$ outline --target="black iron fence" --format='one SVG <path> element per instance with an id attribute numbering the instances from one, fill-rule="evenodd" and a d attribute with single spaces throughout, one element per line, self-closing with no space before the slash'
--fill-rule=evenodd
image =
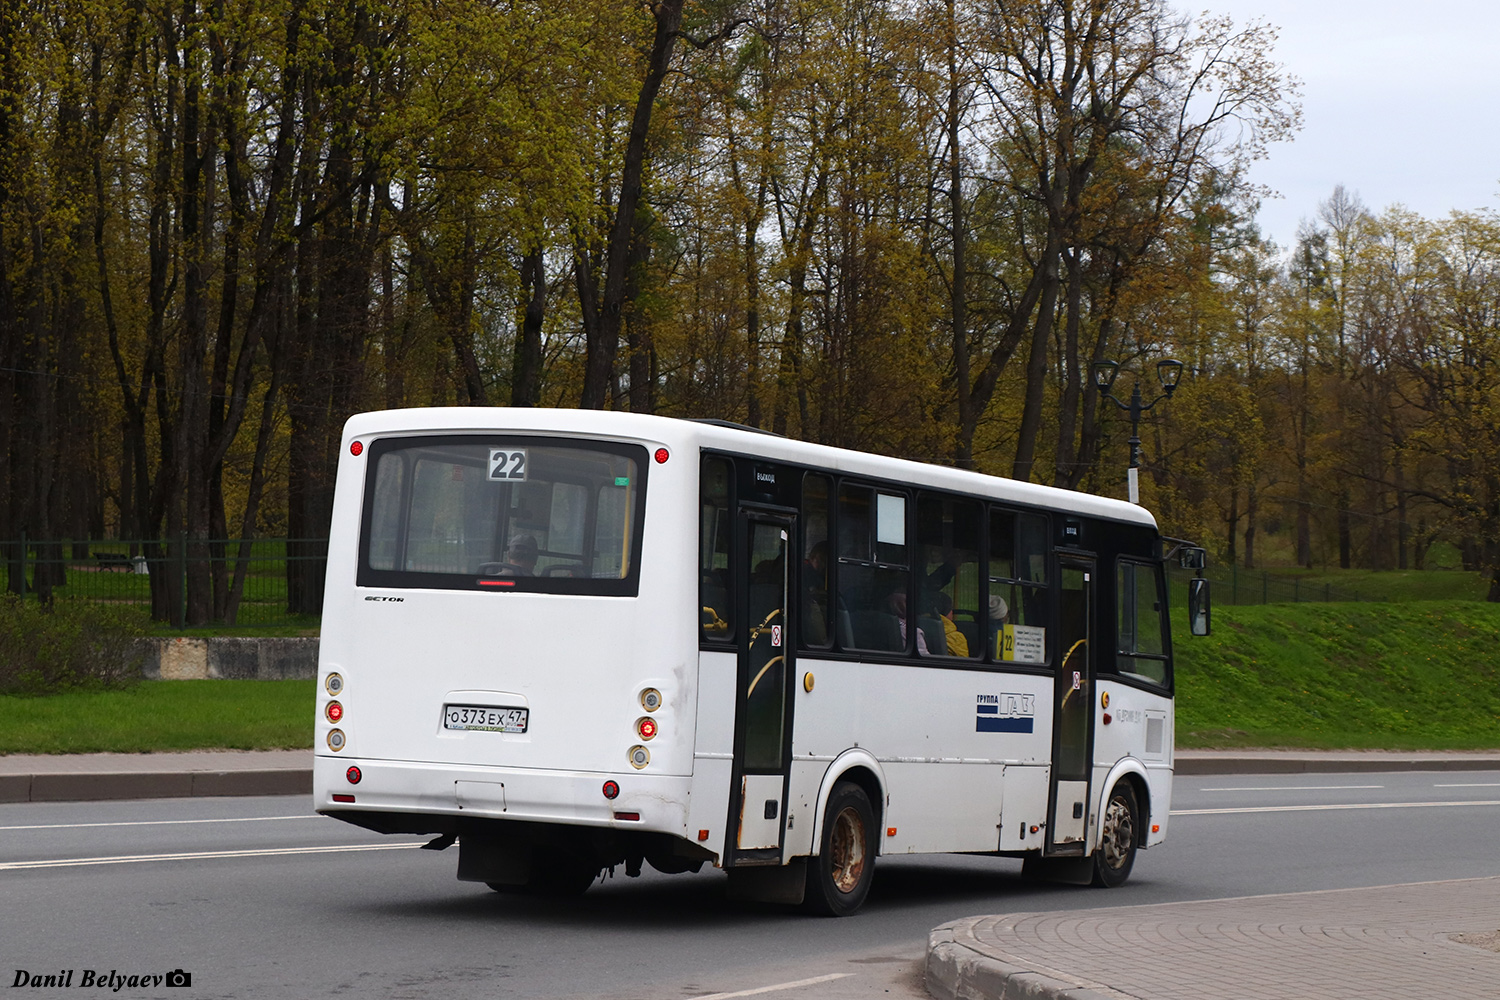
<path id="1" fill-rule="evenodd" d="M 33 540 L 25 536 L 0 543 L 0 570 L 6 591 L 25 600 L 71 600 L 109 605 L 154 622 L 175 627 L 229 625 L 240 627 L 316 627 L 319 616 L 305 613 L 307 589 L 317 587 L 313 607 L 319 605 L 328 541 L 320 539 L 189 539 L 184 533 L 173 539 L 126 540 L 94 539 Z"/>
<path id="2" fill-rule="evenodd" d="M 24 537 L 0 543 L 0 568 L 7 591 L 30 600 L 66 599 L 108 604 L 173 627 L 220 624 L 241 627 L 316 627 L 319 617 L 303 610 L 320 602 L 327 541 L 320 539 L 189 540 L 185 535 L 165 540 L 34 540 Z M 1371 600 L 1353 591 L 1267 572 L 1220 566 L 1203 571 L 1212 582 L 1212 601 L 1219 606 L 1299 602 L 1339 602 Z M 1172 604 L 1186 606 L 1186 581 L 1194 571 L 1171 568 Z M 309 587 L 317 592 L 307 601 Z"/>
<path id="3" fill-rule="evenodd" d="M 1211 598 L 1215 605 L 1253 605 L 1277 603 L 1320 602 L 1353 602 L 1374 600 L 1355 591 L 1336 587 L 1321 581 L 1305 581 L 1296 576 L 1280 576 L 1266 571 L 1246 570 L 1233 565 L 1207 568 L 1202 575 L 1212 582 Z M 1172 606 L 1186 606 L 1187 579 L 1196 575 L 1194 571 L 1169 567 L 1172 589 Z"/>

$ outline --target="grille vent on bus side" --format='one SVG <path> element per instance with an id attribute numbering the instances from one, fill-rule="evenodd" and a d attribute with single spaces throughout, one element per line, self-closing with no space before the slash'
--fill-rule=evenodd
<path id="1" fill-rule="evenodd" d="M 1145 752 L 1152 755 L 1162 755 L 1164 724 L 1164 718 L 1148 716 L 1146 723 Z"/>

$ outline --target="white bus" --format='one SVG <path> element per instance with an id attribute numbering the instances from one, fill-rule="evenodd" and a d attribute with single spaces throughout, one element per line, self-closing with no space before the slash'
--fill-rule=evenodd
<path id="1" fill-rule="evenodd" d="M 1173 770 L 1173 678 L 1162 538 L 1146 510 L 1121 501 L 792 440 L 732 425 L 624 413 L 543 409 L 435 408 L 357 414 L 345 425 L 333 516 L 320 654 L 314 795 L 318 812 L 380 832 L 436 835 L 434 849 L 459 844 L 458 876 L 502 891 L 583 892 L 605 869 L 726 870 L 731 895 L 847 915 L 865 901 L 877 855 L 947 852 L 1021 857 L 1037 876 L 1113 887 L 1128 878 L 1137 850 L 1161 844 L 1167 830 Z"/>

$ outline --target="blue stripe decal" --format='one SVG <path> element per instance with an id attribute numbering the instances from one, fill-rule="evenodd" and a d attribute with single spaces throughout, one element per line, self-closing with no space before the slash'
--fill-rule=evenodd
<path id="1" fill-rule="evenodd" d="M 977 713 L 981 715 L 998 715 L 999 706 L 994 704 L 982 704 L 977 706 Z"/>
<path id="2" fill-rule="evenodd" d="M 1005 718 L 996 718 L 976 717 L 976 732 L 1032 733 L 1034 729 L 1034 719 L 1029 717 Z"/>

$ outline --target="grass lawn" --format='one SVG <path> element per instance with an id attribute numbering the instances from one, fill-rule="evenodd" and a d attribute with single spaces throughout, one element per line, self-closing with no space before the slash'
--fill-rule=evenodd
<path id="1" fill-rule="evenodd" d="M 295 749 L 312 747 L 315 681 L 281 681 L 202 680 L 190 681 L 143 682 L 127 689 L 111 691 L 76 691 L 41 697 L 0 696 L 0 753 L 146 752 L 203 749 Z"/>
<path id="2" fill-rule="evenodd" d="M 1476 601 L 1431 601 L 1388 604 L 1288 604 L 1215 608 L 1213 637 L 1192 638 L 1180 613 L 1174 623 L 1177 657 L 1177 745 L 1184 748 L 1251 747 L 1409 749 L 1500 749 L 1500 606 Z M 44 697 L 0 696 L 0 753 L 144 752 L 161 750 L 306 748 L 312 746 L 314 681 L 208 681 L 144 682 L 122 691 L 78 691 Z"/>
<path id="3" fill-rule="evenodd" d="M 1500 747 L 1500 605 L 1471 601 L 1432 601 L 1394 604 L 1287 604 L 1214 609 L 1214 636 L 1195 639 L 1187 634 L 1185 621 L 1173 622 L 1177 665 L 1177 746 L 1182 747 L 1271 747 L 1405 749 L 1488 749 Z"/>

